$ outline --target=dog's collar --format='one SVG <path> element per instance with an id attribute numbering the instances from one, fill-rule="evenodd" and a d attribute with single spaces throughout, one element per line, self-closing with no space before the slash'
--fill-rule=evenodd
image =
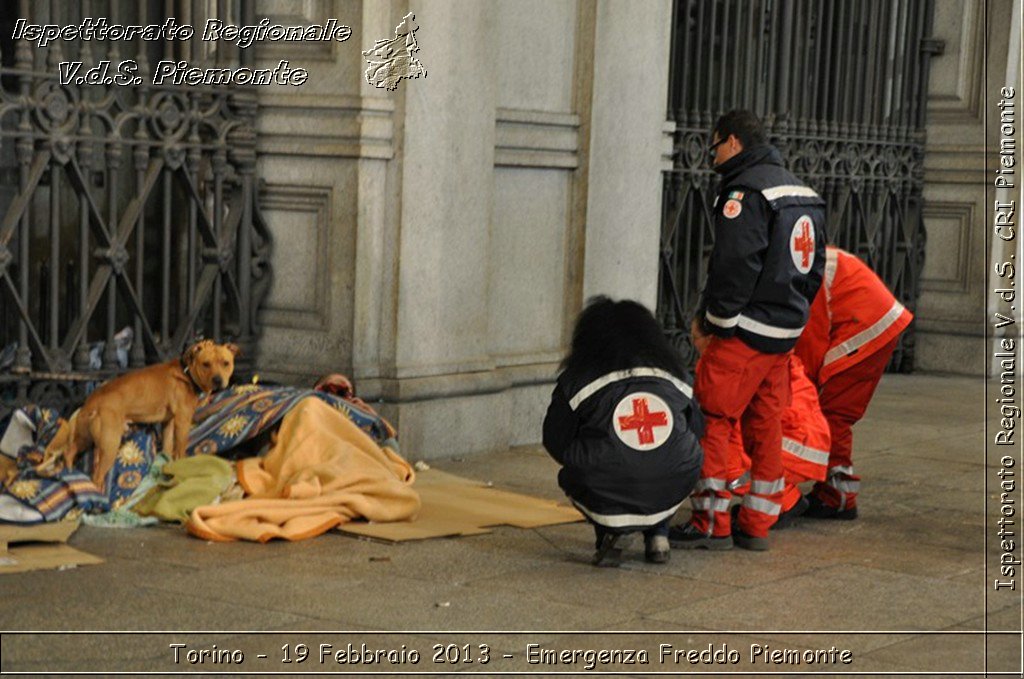
<path id="1" fill-rule="evenodd" d="M 183 356 L 179 360 L 182 371 L 188 378 L 192 385 L 195 393 L 200 394 L 205 392 L 196 381 L 190 371 L 188 365 Z"/>

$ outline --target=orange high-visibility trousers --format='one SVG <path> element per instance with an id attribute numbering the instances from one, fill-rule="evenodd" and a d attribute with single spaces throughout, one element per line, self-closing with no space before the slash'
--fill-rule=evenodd
<path id="1" fill-rule="evenodd" d="M 795 354 L 790 357 L 789 369 L 791 393 L 791 404 L 782 414 L 782 448 L 781 452 L 785 483 L 781 504 L 781 512 L 789 511 L 802 498 L 798 484 L 808 481 L 822 481 L 826 480 L 830 451 L 830 427 L 820 408 L 817 387 L 810 381 L 799 358 Z M 731 438 L 732 453 L 728 486 L 734 495 L 743 495 L 750 490 L 750 460 L 744 452 L 740 427 L 738 423 Z"/>
<path id="2" fill-rule="evenodd" d="M 855 508 L 861 478 L 854 473 L 852 458 L 853 437 L 852 426 L 862 418 L 872 397 L 898 341 L 898 337 L 894 337 L 886 345 L 863 360 L 830 377 L 822 384 L 819 396 L 823 413 L 829 424 L 831 437 L 831 451 L 829 456 L 827 481 L 816 483 L 813 492 L 815 496 L 828 506 L 843 510 Z"/>
<path id="3" fill-rule="evenodd" d="M 695 393 L 705 416 L 704 457 L 700 480 L 692 497 L 693 515 L 691 521 L 698 530 L 716 537 L 731 535 L 731 518 L 729 512 L 731 493 L 727 487 L 731 458 L 730 438 L 738 422 L 742 428 L 743 448 L 751 463 L 751 488 L 743 499 L 738 517 L 740 528 L 751 537 L 765 537 L 781 510 L 784 480 L 781 452 L 782 440 L 781 417 L 790 400 L 789 353 L 768 354 L 757 351 L 736 338 L 723 339 L 714 337 L 698 363 Z"/>

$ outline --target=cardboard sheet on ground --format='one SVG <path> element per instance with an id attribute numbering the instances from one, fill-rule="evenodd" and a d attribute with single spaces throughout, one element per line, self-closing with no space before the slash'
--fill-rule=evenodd
<path id="1" fill-rule="evenodd" d="M 547 500 L 491 487 L 481 482 L 432 469 L 418 472 L 414 488 L 421 496 L 422 508 L 416 520 L 409 522 L 381 523 L 352 522 L 338 527 L 343 532 L 391 541 L 401 541 L 489 533 L 488 527 L 500 525 L 529 528 L 581 521 L 582 515 L 572 507 Z"/>
<path id="2" fill-rule="evenodd" d="M 79 525 L 78 520 L 29 525 L 0 524 L 0 575 L 43 569 L 50 569 L 102 563 L 102 559 L 75 549 L 65 544 L 67 540 Z"/>

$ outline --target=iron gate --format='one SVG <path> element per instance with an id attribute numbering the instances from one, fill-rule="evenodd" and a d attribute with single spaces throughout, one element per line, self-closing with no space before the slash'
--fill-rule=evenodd
<path id="1" fill-rule="evenodd" d="M 152 85 L 149 75 L 157 59 L 187 59 L 191 65 L 230 66 L 247 63 L 245 51 L 211 49 L 201 42 L 56 40 L 43 48 L 24 40 L 12 41 L 12 28 L 19 17 L 38 24 L 79 25 L 85 17 L 106 16 L 111 23 L 143 25 L 163 23 L 166 9 L 182 23 L 202 24 L 202 10 L 233 8 L 237 14 L 219 17 L 237 24 L 251 18 L 251 3 L 165 2 L 21 2 L 0 8 L 0 215 L 0 415 L 26 400 L 64 409 L 82 399 L 88 384 L 126 369 L 174 357 L 195 337 L 232 338 L 250 358 L 258 330 L 255 313 L 270 286 L 270 238 L 257 204 L 255 116 L 257 98 L 250 87 Z M 81 73 L 107 59 L 115 67 L 123 58 L 137 61 L 141 85 L 59 84 L 58 63 L 81 59 Z"/>
<path id="2" fill-rule="evenodd" d="M 715 176 L 706 157 L 711 127 L 721 113 L 738 108 L 754 110 L 764 121 L 771 142 L 781 150 L 790 170 L 826 199 L 828 241 L 860 256 L 880 275 L 904 306 L 915 310 L 923 264 L 925 235 L 922 218 L 924 127 L 929 55 L 941 51 L 941 43 L 929 38 L 933 0 L 676 0 L 674 6 L 668 116 L 676 123 L 673 169 L 664 177 L 658 316 L 669 335 L 691 360 L 695 360 L 688 329 L 704 278 L 713 235 L 711 209 L 715 194 Z M 914 325 L 904 333 L 889 368 L 907 372 L 913 368 Z"/>

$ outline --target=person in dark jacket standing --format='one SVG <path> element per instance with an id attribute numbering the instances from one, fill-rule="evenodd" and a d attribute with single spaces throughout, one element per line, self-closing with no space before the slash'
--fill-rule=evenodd
<path id="1" fill-rule="evenodd" d="M 699 441 L 703 431 L 703 416 L 692 395 L 692 381 L 676 349 L 670 344 L 656 320 L 644 306 L 629 300 L 615 301 L 603 296 L 592 299 L 577 319 L 568 356 L 564 360 L 543 425 L 543 445 L 562 467 L 557 478 L 560 486 L 595 529 L 596 541 L 595 566 L 618 566 L 621 559 L 621 536 L 640 530 L 644 532 L 646 560 L 659 564 L 669 560 L 670 548 L 667 536 L 669 521 L 698 481 L 703 455 Z"/>
<path id="2" fill-rule="evenodd" d="M 697 370 L 696 391 L 706 418 L 705 459 L 698 488 L 693 497 L 693 515 L 689 523 L 673 527 L 669 535 L 672 547 L 726 549 L 734 545 L 757 550 L 768 549 L 768 531 L 778 518 L 785 481 L 780 451 L 782 447 L 781 414 L 790 402 L 788 357 L 808 318 L 810 305 L 820 285 L 825 261 L 824 200 L 785 169 L 779 151 L 767 143 L 761 121 L 750 111 L 732 111 L 719 118 L 713 130 L 711 150 L 715 171 L 723 177 L 713 211 L 715 237 L 704 291 L 692 325 L 693 340 L 703 353 Z M 729 439 L 737 421 L 742 425 L 744 450 L 751 460 L 752 487 L 739 505 L 734 527 L 728 487 Z"/>

